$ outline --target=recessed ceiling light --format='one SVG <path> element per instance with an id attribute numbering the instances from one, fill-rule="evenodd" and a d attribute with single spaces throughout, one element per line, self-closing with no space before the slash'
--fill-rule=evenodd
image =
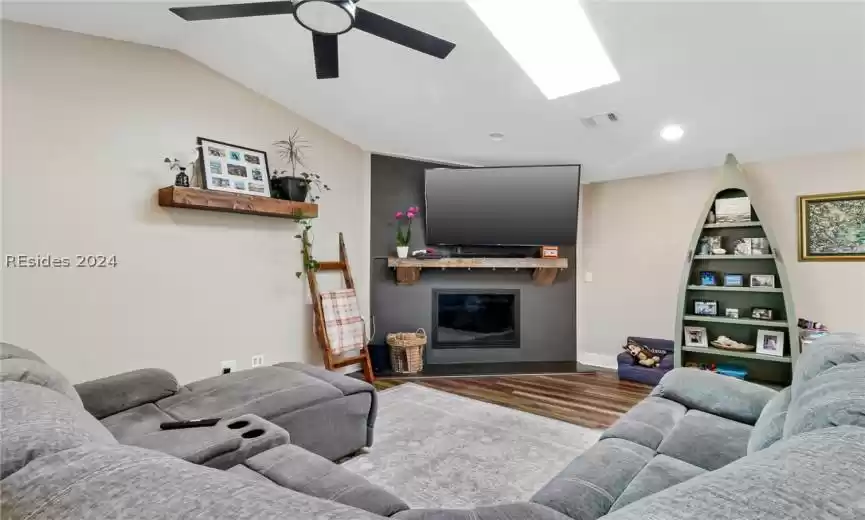
<path id="1" fill-rule="evenodd" d="M 660 134 L 663 139 L 667 141 L 678 141 L 683 137 L 684 133 L 684 129 L 680 125 L 676 124 L 672 124 L 666 126 L 662 129 Z"/>
<path id="2" fill-rule="evenodd" d="M 497 0 L 468 0 L 468 4 L 477 15 L 549 100 L 619 81 L 619 76 L 578 0 L 544 0 L 539 7 L 527 13 L 527 3 Z"/>
<path id="3" fill-rule="evenodd" d="M 489 134 L 489 137 L 494 141 L 500 141 L 504 139 L 504 134 L 499 132 L 494 132 Z"/>

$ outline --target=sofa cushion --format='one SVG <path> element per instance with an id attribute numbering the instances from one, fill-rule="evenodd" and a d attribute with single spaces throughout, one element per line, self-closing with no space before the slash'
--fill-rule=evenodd
<path id="1" fill-rule="evenodd" d="M 658 447 L 658 453 L 670 456 L 707 470 L 715 470 L 746 455 L 747 446 L 752 427 L 738 422 L 695 410 L 690 410 Z"/>
<path id="2" fill-rule="evenodd" d="M 517 503 L 483 507 L 479 507 L 471 510 L 435 509 L 418 509 L 406 510 L 391 517 L 398 520 L 571 520 L 570 518 L 539 504 L 527 503 Z"/>
<path id="3" fill-rule="evenodd" d="M 62 394 L 80 406 L 81 400 L 71 383 L 59 372 L 43 362 L 25 358 L 7 358 L 0 360 L 0 381 L 14 381 L 46 387 Z"/>
<path id="4" fill-rule="evenodd" d="M 161 423 L 175 421 L 175 419 L 151 403 L 132 408 L 104 418 L 100 421 L 121 443 L 129 440 L 159 430 Z"/>
<path id="5" fill-rule="evenodd" d="M 793 399 L 797 398 L 805 383 L 825 371 L 839 365 L 865 361 L 865 336 L 849 333 L 835 333 L 818 338 L 807 347 L 799 357 L 793 374 L 792 395 Z"/>
<path id="6" fill-rule="evenodd" d="M 163 369 L 148 368 L 126 372 L 79 384 L 74 387 L 80 395 L 86 409 L 97 418 L 101 419 L 106 417 L 146 403 L 150 403 L 175 394 L 178 390 L 178 382 L 174 375 Z"/>
<path id="7" fill-rule="evenodd" d="M 761 413 L 759 418 L 753 429 L 748 442 L 747 453 L 750 454 L 765 448 L 771 445 L 782 438 L 784 426 L 787 416 L 792 394 L 791 387 L 787 387 L 776 395 L 766 406 Z"/>
<path id="8" fill-rule="evenodd" d="M 706 470 L 680 460 L 663 455 L 656 455 L 636 476 L 618 498 L 611 508 L 611 512 L 638 500 L 688 480 L 706 472 Z"/>
<path id="9" fill-rule="evenodd" d="M 249 413 L 268 418 L 325 401 L 342 397 L 343 393 L 334 386 L 303 372 L 280 367 L 263 367 L 219 376 L 192 383 L 186 386 L 188 391 L 160 400 L 156 405 L 168 414 L 180 419 L 195 419 L 205 417 L 219 417 L 226 418 L 245 413 Z"/>
<path id="10" fill-rule="evenodd" d="M 22 359 L 28 359 L 45 363 L 43 359 L 34 353 L 28 350 L 9 343 L 0 342 L 0 360 L 17 358 Z"/>
<path id="11" fill-rule="evenodd" d="M 651 395 L 662 397 L 675 401 L 691 409 L 695 409 L 751 425 L 755 424 L 763 408 L 776 393 L 774 390 L 752 383 L 694 368 L 677 368 L 666 374 L 652 392 Z"/>
<path id="12" fill-rule="evenodd" d="M 708 472 L 612 512 L 603 520 L 726 520 L 730 519 L 791 520 L 851 520 L 865 518 L 865 503 L 862 499 L 865 485 L 865 428 L 845 426 L 814 431 L 776 443 L 768 448 L 732 463 L 716 471 Z"/>
<path id="13" fill-rule="evenodd" d="M 406 503 L 391 493 L 360 476 L 324 458 L 296 446 L 285 445 L 261 453 L 247 460 L 244 465 L 266 477 L 280 486 L 323 499 L 330 500 L 384 516 L 390 516 L 409 507 Z"/>
<path id="14" fill-rule="evenodd" d="M 627 440 L 612 438 L 608 438 L 600 441 L 574 460 L 558 475 L 533 496 L 531 501 L 548 507 L 575 519 L 586 520 L 594 520 L 607 513 L 615 501 L 633 479 L 654 456 L 655 452 L 651 449 Z"/>
<path id="15" fill-rule="evenodd" d="M 3 518 L 74 519 L 78 520 L 131 519 L 179 519 L 236 520 L 240 519 L 275 520 L 382 520 L 379 516 L 351 507 L 317 498 L 222 471 L 192 464 L 162 453 L 128 446 L 90 444 L 40 458 L 2 482 Z"/>
<path id="16" fill-rule="evenodd" d="M 602 434 L 601 438 L 618 438 L 628 440 L 656 450 L 664 438 L 684 416 L 687 410 L 683 405 L 660 397 L 648 397 L 631 409 Z"/>
<path id="17" fill-rule="evenodd" d="M 88 443 L 117 444 L 115 440 L 107 430 L 78 404 L 57 392 L 45 387 L 19 382 L 7 381 L 0 383 L 0 436 L 2 443 L 0 478 L 4 478 L 17 471 L 35 459 Z"/>
<path id="18" fill-rule="evenodd" d="M 865 361 L 834 366 L 809 379 L 798 384 L 798 394 L 792 399 L 784 426 L 783 433 L 784 439 L 801 433 L 818 429 L 843 425 L 851 425 L 865 427 Z"/>

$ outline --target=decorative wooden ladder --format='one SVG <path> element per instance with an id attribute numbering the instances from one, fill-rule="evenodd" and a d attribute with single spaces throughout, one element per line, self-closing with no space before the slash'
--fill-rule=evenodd
<path id="1" fill-rule="evenodd" d="M 365 380 L 371 384 L 375 379 L 370 361 L 368 346 L 362 347 L 358 355 L 348 356 L 337 356 L 331 351 L 329 339 L 326 330 L 316 271 L 341 271 L 346 289 L 355 289 L 342 233 L 339 233 L 339 261 L 320 262 L 317 270 L 308 269 L 306 260 L 309 256 L 307 236 L 304 231 L 302 254 L 310 291 L 313 301 L 315 334 L 324 354 L 324 360 L 325 368 L 332 371 L 346 366 L 361 363 Z"/>

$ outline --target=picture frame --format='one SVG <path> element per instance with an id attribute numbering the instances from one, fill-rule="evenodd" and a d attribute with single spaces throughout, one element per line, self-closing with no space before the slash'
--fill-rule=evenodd
<path id="1" fill-rule="evenodd" d="M 775 281 L 775 274 L 750 274 L 749 287 L 776 288 Z"/>
<path id="2" fill-rule="evenodd" d="M 749 197 L 734 197 L 732 198 L 719 198 L 715 200 L 715 214 L 717 223 L 730 223 L 751 222 L 751 206 Z"/>
<path id="3" fill-rule="evenodd" d="M 221 191 L 256 196 L 271 197 L 267 152 L 198 136 L 197 143 L 202 151 L 199 155 L 198 166 L 200 170 L 204 189 Z"/>
<path id="4" fill-rule="evenodd" d="M 700 286 L 718 286 L 718 280 L 717 273 L 710 271 L 702 271 L 699 273 L 700 277 Z"/>
<path id="5" fill-rule="evenodd" d="M 728 308 L 726 309 L 725 310 L 725 317 L 738 319 L 740 317 L 739 310 L 738 308 Z"/>
<path id="6" fill-rule="evenodd" d="M 718 302 L 713 300 L 696 300 L 694 303 L 694 314 L 701 316 L 718 316 Z"/>
<path id="7" fill-rule="evenodd" d="M 800 261 L 865 261 L 865 191 L 846 192 L 798 196 L 798 245 Z"/>
<path id="8" fill-rule="evenodd" d="M 768 308 L 754 307 L 751 311 L 751 319 L 768 320 L 773 320 L 774 313 L 773 310 Z"/>
<path id="9" fill-rule="evenodd" d="M 690 347 L 701 347 L 708 348 L 708 337 L 706 327 L 702 327 L 684 326 L 684 345 Z"/>
<path id="10" fill-rule="evenodd" d="M 744 287 L 744 275 L 735 273 L 728 273 L 724 274 L 723 285 L 726 287 Z"/>
<path id="11" fill-rule="evenodd" d="M 766 238 L 750 238 L 750 255 L 772 255 L 768 239 Z"/>
<path id="12" fill-rule="evenodd" d="M 757 334 L 756 349 L 756 353 L 766 355 L 780 357 L 784 357 L 784 343 L 785 333 L 782 331 L 768 330 L 759 329 Z"/>

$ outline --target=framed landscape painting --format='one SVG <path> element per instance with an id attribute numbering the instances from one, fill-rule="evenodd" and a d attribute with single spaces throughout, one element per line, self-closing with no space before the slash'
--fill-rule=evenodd
<path id="1" fill-rule="evenodd" d="M 831 260 L 854 260 L 865 261 L 865 191 L 811 195 L 798 197 L 799 229 L 799 261 Z"/>

